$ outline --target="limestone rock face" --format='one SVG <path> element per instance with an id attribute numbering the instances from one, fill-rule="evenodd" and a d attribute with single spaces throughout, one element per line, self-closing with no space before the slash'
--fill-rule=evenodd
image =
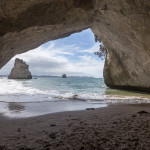
<path id="1" fill-rule="evenodd" d="M 14 66 L 11 71 L 10 75 L 7 77 L 10 79 L 32 79 L 32 76 L 30 71 L 29 70 L 28 66 L 23 60 L 16 58 Z"/>
<path id="2" fill-rule="evenodd" d="M 68 36 L 73 33 L 81 31 L 87 28 L 91 28 L 92 30 L 104 44 L 108 50 L 108 54 L 106 60 L 104 70 L 104 77 L 106 85 L 114 88 L 135 89 L 150 92 L 150 0 L 31 0 L 7 0 L 9 1 L 0 0 L 0 68 L 6 64 L 14 55 L 25 52 L 38 46 L 48 41 Z"/>
<path id="3" fill-rule="evenodd" d="M 105 3 L 107 7 L 104 11 L 101 10 L 102 13 L 99 21 L 95 22 L 92 28 L 93 32 L 101 39 L 108 50 L 108 54 L 105 62 L 104 73 L 104 79 L 107 86 L 114 88 L 137 90 L 145 91 L 150 92 L 150 0 L 135 0 L 131 1 L 127 0 L 116 0 L 114 1 L 110 1 Z M 98 7 L 101 3 L 99 0 Z"/>

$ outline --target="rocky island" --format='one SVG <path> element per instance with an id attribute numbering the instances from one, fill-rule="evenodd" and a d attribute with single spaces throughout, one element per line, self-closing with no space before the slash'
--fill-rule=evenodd
<path id="1" fill-rule="evenodd" d="M 9 77 L 8 75 L 8 79 L 32 79 L 32 76 L 30 70 L 29 72 L 29 67 L 22 59 L 16 58 L 14 66 L 11 71 Z"/>
<path id="2" fill-rule="evenodd" d="M 67 78 L 66 74 L 64 74 L 63 73 L 62 78 Z"/>

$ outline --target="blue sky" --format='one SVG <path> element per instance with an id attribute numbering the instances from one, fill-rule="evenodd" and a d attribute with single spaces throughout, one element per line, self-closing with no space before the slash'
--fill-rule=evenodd
<path id="1" fill-rule="evenodd" d="M 103 61 L 94 54 L 94 52 L 98 51 L 99 47 L 99 42 L 95 43 L 94 36 L 94 35 L 90 29 L 88 29 L 81 32 L 73 34 L 70 36 L 65 38 L 52 41 L 48 42 L 33 50 L 31 50 L 25 53 L 17 55 L 13 58 L 10 61 L 10 62 L 1 69 L 0 74 L 9 74 L 11 69 L 13 66 L 15 58 L 20 58 L 27 62 L 29 65 L 30 70 L 33 75 L 58 75 L 58 76 L 64 73 L 65 73 L 69 76 L 85 76 L 102 77 L 103 75 L 103 71 L 104 61 Z"/>

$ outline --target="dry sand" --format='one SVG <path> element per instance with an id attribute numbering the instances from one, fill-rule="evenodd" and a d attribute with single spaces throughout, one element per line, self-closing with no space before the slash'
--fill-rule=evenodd
<path id="1" fill-rule="evenodd" d="M 150 150 L 150 113 L 145 113 L 150 111 L 150 104 L 141 104 L 139 105 L 110 105 L 109 107 L 92 110 L 79 111 L 58 113 L 35 117 L 22 119 L 12 119 L 1 116 L 0 119 L 0 150 L 50 150 L 134 150 Z M 147 111 L 143 113 L 139 111 Z"/>

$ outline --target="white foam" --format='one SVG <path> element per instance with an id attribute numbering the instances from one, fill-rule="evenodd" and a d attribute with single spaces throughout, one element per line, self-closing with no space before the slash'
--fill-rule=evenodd
<path id="1" fill-rule="evenodd" d="M 113 103 L 150 103 L 150 99 L 148 98 L 139 97 L 133 96 L 123 96 L 113 95 L 113 96 L 111 95 L 107 96 L 109 95 L 104 95 L 96 93 L 92 93 L 80 94 L 66 93 L 62 95 L 60 94 L 57 98 L 65 100 L 74 100 L 89 101 L 96 101 L 102 103 L 108 103 L 106 104 Z"/>
<path id="2" fill-rule="evenodd" d="M 22 81 L 16 80 L 9 80 L 6 78 L 2 78 L 4 79 L 0 79 L 0 101 L 7 102 L 40 102 L 47 101 L 66 100 L 73 100 L 92 101 L 97 101 L 101 103 L 150 103 L 150 99 L 141 97 L 129 96 L 108 95 L 104 95 L 97 93 L 77 93 L 67 92 L 61 93 L 60 91 L 54 90 L 41 90 L 36 88 L 30 87 L 25 86 Z M 30 79 L 29 81 L 26 82 L 30 82 Z"/>
<path id="3" fill-rule="evenodd" d="M 33 95 L 31 94 L 41 93 L 41 94 L 44 92 L 37 89 L 30 87 L 25 87 L 22 83 L 21 81 L 17 80 L 9 80 L 5 78 L 4 79 L 0 79 L 0 95 L 17 94 L 17 95 L 20 94 L 28 94 Z"/>
<path id="4" fill-rule="evenodd" d="M 55 96 L 57 95 L 57 91 L 53 90 L 50 92 L 45 90 L 45 91 L 40 90 L 32 87 L 27 87 L 24 85 L 23 85 L 22 81 L 16 80 L 9 80 L 5 78 L 1 79 L 0 80 L 0 101 L 7 102 L 34 102 L 50 100 L 50 94 L 51 92 L 51 95 Z M 28 82 L 30 82 L 29 80 Z"/>

